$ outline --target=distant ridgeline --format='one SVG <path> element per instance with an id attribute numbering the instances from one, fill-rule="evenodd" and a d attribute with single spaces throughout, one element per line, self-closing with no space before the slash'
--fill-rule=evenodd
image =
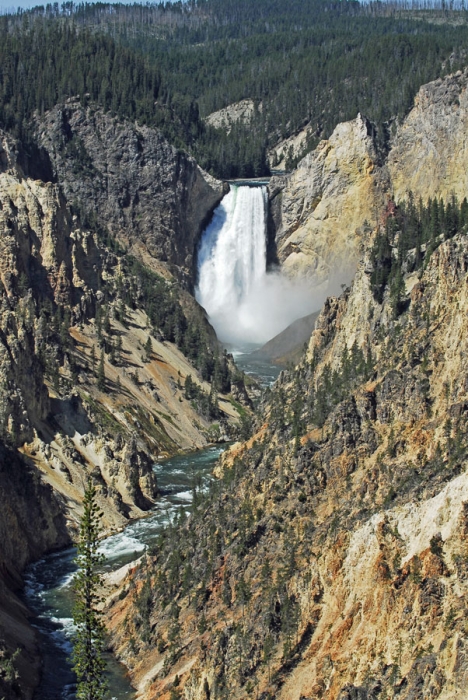
<path id="1" fill-rule="evenodd" d="M 202 166 L 220 178 L 245 177 L 268 174 L 267 150 L 309 124 L 311 133 L 302 155 L 331 133 L 336 124 L 363 113 L 377 124 L 381 147 L 385 149 L 393 119 L 406 114 L 420 85 L 466 65 L 468 61 L 465 48 L 468 37 L 467 12 L 456 5 L 420 9 L 415 5 L 375 3 L 361 6 L 358 2 L 323 2 L 319 0 L 255 0 L 191 0 L 185 3 L 162 3 L 158 5 L 56 4 L 0 17 L 0 125 L 23 137 L 34 111 L 44 112 L 66 97 L 78 94 L 121 116 L 158 127 L 173 144 L 190 151 Z M 249 123 L 234 123 L 229 134 L 202 121 L 208 114 L 248 97 L 255 105 Z"/>

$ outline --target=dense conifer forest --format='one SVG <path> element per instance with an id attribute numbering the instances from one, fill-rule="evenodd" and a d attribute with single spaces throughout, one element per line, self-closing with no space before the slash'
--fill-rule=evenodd
<path id="1" fill-rule="evenodd" d="M 192 0 L 188 2 L 134 5 L 56 3 L 0 17 L 0 125 L 22 136 L 34 111 L 43 112 L 65 97 L 78 94 L 119 115 L 160 128 L 175 146 L 191 151 L 201 165 L 220 178 L 268 174 L 267 149 L 309 124 L 312 130 L 304 153 L 330 134 L 338 122 L 354 118 L 360 110 L 377 124 L 382 148 L 386 147 L 394 123 L 406 114 L 420 85 L 463 66 L 467 63 L 468 13 L 461 9 L 428 9 L 378 3 L 363 6 L 352 0 L 337 3 L 320 0 L 292 0 L 286 4 L 275 0 Z M 202 121 L 210 113 L 248 97 L 256 104 L 250 125 L 236 124 L 229 134 Z"/>

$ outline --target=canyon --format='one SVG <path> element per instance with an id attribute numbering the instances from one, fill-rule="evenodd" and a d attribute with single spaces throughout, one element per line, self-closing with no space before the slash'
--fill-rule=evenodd
<path id="1" fill-rule="evenodd" d="M 68 545 L 77 536 L 83 492 L 89 475 L 97 486 L 105 533 L 121 529 L 130 519 L 143 516 L 154 504 L 159 491 L 152 467 L 155 457 L 202 447 L 235 429 L 238 412 L 229 398 L 219 395 L 219 417 L 216 422 L 199 410 L 183 389 L 188 375 L 207 402 L 211 387 L 180 347 L 184 334 L 191 333 L 194 342 L 201 342 L 208 359 L 218 353 L 216 338 L 200 307 L 182 286 L 191 274 L 191 256 L 205 218 L 222 195 L 223 187 L 199 169 L 194 162 L 168 145 L 155 130 L 137 132 L 98 113 L 87 132 L 89 152 L 108 160 L 97 164 L 105 174 L 101 178 L 87 160 L 89 180 L 83 174 L 82 142 L 70 129 L 76 110 L 83 129 L 89 124 L 74 102 L 53 112 L 47 119 L 50 130 L 56 129 L 56 141 L 41 134 L 50 151 L 41 146 L 31 157 L 17 140 L 3 132 L 0 136 L 0 231 L 1 261 L 0 422 L 2 437 L 2 490 L 5 500 L 0 525 L 10 545 L 2 550 L 1 634 L 7 681 L 0 686 L 8 698 L 19 689 L 29 698 L 38 681 L 40 659 L 34 633 L 27 621 L 29 613 L 17 597 L 24 567 L 46 552 Z M 155 311 L 141 289 L 145 280 L 162 311 L 165 303 L 178 316 L 180 327 L 176 341 L 171 328 L 156 327 L 150 317 Z M 107 136 L 114 144 L 118 133 L 118 152 L 95 148 L 99 125 L 99 143 Z M 133 205 L 122 208 L 119 198 L 131 188 Z M 21 651 L 10 673 L 8 661 L 18 647 Z M 241 378 L 237 395 L 247 401 Z M 144 195 L 150 182 L 151 210 Z M 62 176 L 66 171 L 76 189 Z M 179 233 L 183 230 L 188 238 L 184 244 Z M 120 163 L 124 151 L 130 162 Z M 138 260 L 153 262 L 144 268 Z"/>
<path id="2" fill-rule="evenodd" d="M 217 483 L 179 531 L 164 533 L 157 553 L 150 553 L 122 576 L 108 601 L 106 613 L 113 651 L 127 666 L 141 698 L 277 698 L 281 699 L 462 698 L 468 679 L 466 639 L 467 524 L 466 441 L 467 418 L 466 343 L 468 249 L 465 229 L 437 238 L 423 266 L 411 268 L 412 251 L 402 262 L 397 302 L 390 285 L 375 293 L 376 241 L 401 202 L 466 196 L 467 72 L 459 72 L 422 87 L 411 110 L 382 148 L 372 123 L 363 115 L 341 125 L 289 174 L 269 179 L 266 234 L 285 279 L 305 278 L 319 311 L 313 331 L 304 323 L 307 349 L 262 398 L 250 439 L 233 444 L 216 469 Z M 194 299 L 200 238 L 229 187 L 201 170 L 190 156 L 170 145 L 156 129 L 121 120 L 85 100 L 70 98 L 34 120 L 35 153 L 5 132 L 0 132 L 0 369 L 1 485 L 4 502 L 0 517 L 3 540 L 0 583 L 1 659 L 15 659 L 16 677 L 0 676 L 0 689 L 5 698 L 31 698 L 40 673 L 37 641 L 18 593 L 25 565 L 76 538 L 85 479 L 89 475 L 97 486 L 107 535 L 149 512 L 159 495 L 153 459 L 238 438 L 242 414 L 250 411 L 249 385 L 220 347 L 204 311 Z M 349 374 L 334 404 L 317 420 L 319 398 L 347 368 Z M 213 392 L 213 366 L 232 377 L 224 390 Z M 389 239 L 390 257 L 397 258 L 398 231 Z"/>
<path id="3" fill-rule="evenodd" d="M 459 204 L 468 192 L 456 175 L 465 139 L 466 74 L 460 73 L 421 88 L 414 107 L 394 135 L 388 154 L 379 153 L 373 140 L 372 125 L 363 117 L 337 128 L 333 137 L 300 163 L 295 173 L 269 182 L 279 255 L 291 275 L 303 267 L 318 272 L 318 284 L 328 285 L 343 236 L 346 260 L 354 260 L 355 275 L 339 296 L 328 296 L 318 317 L 306 351 L 295 368 L 284 371 L 262 402 L 251 439 L 232 446 L 222 457 L 211 492 L 182 526 L 182 539 L 169 530 L 110 598 L 108 616 L 113 648 L 129 668 L 140 698 L 281 698 L 288 699 L 464 698 L 468 671 L 466 640 L 466 475 L 467 425 L 466 340 L 468 255 L 465 223 L 445 236 L 438 227 L 433 244 L 423 246 L 423 262 L 415 263 L 416 248 L 404 253 L 394 283 L 377 282 L 386 262 L 380 240 L 388 241 L 390 259 L 398 260 L 406 224 L 397 203 L 458 196 Z M 416 152 L 407 146 L 413 124 L 426 131 L 425 150 Z M 407 173 L 404 191 L 400 173 Z M 337 216 L 332 208 L 336 192 Z"/>

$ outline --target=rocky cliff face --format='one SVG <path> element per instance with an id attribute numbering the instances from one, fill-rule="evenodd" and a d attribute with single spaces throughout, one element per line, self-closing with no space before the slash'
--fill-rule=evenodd
<path id="1" fill-rule="evenodd" d="M 13 156 L 15 145 L 3 137 L 5 169 L 0 175 L 0 243 L 2 260 L 0 274 L 2 284 L 0 369 L 1 383 L 1 403 L 0 424 L 3 437 L 16 446 L 36 442 L 48 447 L 55 432 L 53 415 L 62 401 L 64 386 L 60 387 L 60 374 L 58 374 L 53 399 L 47 385 L 46 375 L 51 376 L 52 366 L 69 365 L 73 354 L 72 345 L 68 344 L 69 353 L 51 345 L 61 337 L 67 347 L 68 328 L 58 328 L 58 335 L 50 337 L 49 321 L 53 325 L 60 322 L 49 311 L 55 307 L 58 315 L 72 325 L 89 321 L 94 314 L 97 304 L 105 251 L 100 249 L 94 234 L 82 229 L 72 216 L 58 185 L 32 180 L 26 177 Z M 70 401 L 70 433 L 73 438 L 76 432 L 82 434 L 91 430 L 84 417 L 86 413 L 82 405 L 82 397 L 77 393 Z M 154 497 L 154 483 L 147 494 Z M 148 462 L 146 472 L 152 473 Z"/>
<path id="2" fill-rule="evenodd" d="M 374 224 L 386 201 L 388 185 L 385 170 L 381 167 L 371 123 L 360 114 L 354 121 L 338 125 L 329 140 L 321 142 L 315 151 L 306 156 L 288 178 L 272 178 L 269 189 L 278 256 L 284 270 L 292 276 L 306 276 L 312 279 L 317 286 L 336 277 L 340 282 L 353 276 L 360 254 L 360 244 L 366 235 L 366 224 Z"/>
<path id="3" fill-rule="evenodd" d="M 173 283 L 154 276 L 145 280 L 153 296 L 150 304 L 143 290 L 143 267 L 131 273 L 132 259 L 109 248 L 114 245 L 106 232 L 103 239 L 98 222 L 90 228 L 73 212 L 59 184 L 30 179 L 21 167 L 21 146 L 2 133 L 0 157 L 0 279 L 1 283 L 0 386 L 0 427 L 3 438 L 27 452 L 57 490 L 67 493 L 82 489 L 82 468 L 90 466 L 101 483 L 103 496 L 109 495 L 106 516 L 111 527 L 119 526 L 130 515 L 138 515 L 151 504 L 157 491 L 150 464 L 153 456 L 203 446 L 210 439 L 209 420 L 198 414 L 184 395 L 183 382 L 190 373 L 207 394 L 211 386 L 197 378 L 197 371 L 172 341 L 166 343 L 164 333 L 147 314 L 158 303 L 157 317 L 169 327 L 178 319 L 177 337 L 190 332 L 192 347 L 201 342 L 205 354 L 213 353 L 214 336 L 196 303 Z M 169 163 L 159 162 L 162 170 L 172 168 L 173 190 L 166 195 L 174 199 L 177 190 L 186 186 L 177 181 L 174 159 L 175 151 L 165 144 L 159 157 L 169 156 Z M 193 169 L 193 196 L 202 175 L 191 160 L 186 167 Z M 222 414 L 229 422 L 236 413 L 226 401 Z M 192 201 L 190 211 L 200 211 L 207 203 Z M 101 362 L 105 382 L 97 386 L 98 366 Z M 153 210 L 170 218 L 168 210 L 153 204 Z M 121 127 L 123 142 L 128 135 L 126 125 Z M 159 188 L 165 175 L 159 172 Z"/>
<path id="4" fill-rule="evenodd" d="M 261 104 L 256 107 L 254 101 L 250 99 L 245 99 L 210 114 L 205 118 L 205 122 L 218 129 L 223 129 L 229 134 L 232 129 L 232 125 L 240 122 L 244 124 L 249 124 L 255 114 L 256 109 L 260 112 L 263 110 Z"/>
<path id="5" fill-rule="evenodd" d="M 407 197 L 409 190 L 425 201 L 430 197 L 438 196 L 447 200 L 454 194 L 462 200 L 468 193 L 468 177 L 465 165 L 468 156 L 466 136 L 468 132 L 468 72 L 459 72 L 452 76 L 437 80 L 422 87 L 416 97 L 414 107 L 399 128 L 388 159 L 388 165 L 394 198 L 398 201 Z"/>
<path id="6" fill-rule="evenodd" d="M 71 99 L 53 109 L 37 122 L 38 141 L 50 157 L 54 172 L 69 202 L 76 204 L 129 248 L 130 252 L 141 258 L 148 264 L 158 267 L 157 261 L 165 263 L 190 285 L 193 261 L 197 242 L 207 218 L 224 194 L 223 185 L 201 170 L 192 158 L 170 145 L 157 130 L 120 121 L 92 106 L 83 107 L 79 101 Z"/>
<path id="7" fill-rule="evenodd" d="M 63 512 L 63 505 L 52 489 L 43 483 L 39 476 L 15 451 L 0 443 L 0 482 L 2 505 L 0 512 L 0 535 L 2 543 L 0 558 L 0 692 L 4 698 L 30 698 L 39 679 L 40 659 L 37 641 L 34 632 L 29 623 L 29 613 L 24 604 L 16 595 L 22 584 L 21 576 L 24 566 L 41 557 L 44 553 L 69 544 L 70 540 Z"/>
<path id="8" fill-rule="evenodd" d="M 287 177 L 273 178 L 269 188 L 272 212 L 270 236 L 275 237 L 279 261 L 290 275 L 310 277 L 315 286 L 322 285 L 334 293 L 334 277 L 340 282 L 349 280 L 354 272 L 370 229 L 378 223 L 388 200 L 403 201 L 412 191 L 415 201 L 442 197 L 446 202 L 455 194 L 461 202 L 468 193 L 468 182 L 466 170 L 468 122 L 467 72 L 459 72 L 421 87 L 413 108 L 390 140 L 388 155 L 379 150 L 372 125 L 361 114 L 354 121 L 338 125 L 329 140 L 321 142 L 317 148 L 300 162 L 296 170 Z"/>
<path id="9" fill-rule="evenodd" d="M 213 334 L 196 302 L 169 276 L 168 265 L 188 269 L 199 225 L 219 193 L 191 160 L 173 150 L 154 131 L 131 129 L 99 114 L 93 117 L 101 129 L 99 147 L 85 112 L 76 107 L 66 116 L 58 109 L 64 133 L 56 134 L 57 142 L 47 141 L 56 174 L 47 165 L 47 152 L 32 166 L 19 142 L 0 132 L 0 531 L 5 540 L 0 559 L 0 696 L 29 698 L 38 676 L 38 659 L 34 633 L 27 623 L 27 612 L 14 595 L 24 566 L 53 548 L 63 546 L 77 533 L 83 489 L 89 477 L 96 484 L 106 532 L 122 528 L 131 517 L 140 517 L 154 504 L 158 491 L 153 468 L 154 458 L 206 445 L 214 436 L 224 438 L 239 415 L 228 399 L 220 395 L 215 434 L 211 430 L 213 416 L 207 412 L 211 387 L 192 362 L 202 348 L 206 362 L 214 361 L 216 345 Z M 112 235 L 125 239 L 141 259 L 157 253 L 163 260 L 152 259 L 152 266 L 161 269 L 168 280 L 151 272 L 134 258 L 124 254 Z M 106 185 L 80 151 L 86 141 L 98 161 L 112 141 L 115 149 L 106 156 Z M 89 129 L 81 142 L 68 132 L 67 119 Z M 76 171 L 64 178 L 67 166 L 76 169 L 81 162 L 90 166 L 80 184 Z M 131 192 L 133 205 L 126 207 L 118 198 L 126 188 Z M 197 399 L 184 392 L 184 382 L 190 374 Z M 25 650 L 11 661 L 17 645 Z M 100 215 L 92 217 L 90 207 L 96 207 Z M 49 181 L 32 178 L 42 173 Z M 73 208 L 67 197 L 74 196 Z"/>

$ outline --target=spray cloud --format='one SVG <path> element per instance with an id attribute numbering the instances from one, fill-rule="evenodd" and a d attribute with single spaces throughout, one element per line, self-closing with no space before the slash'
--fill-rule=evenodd
<path id="1" fill-rule="evenodd" d="M 231 190 L 224 198 L 215 211 L 212 220 L 203 235 L 198 256 L 199 281 L 196 291 L 196 298 L 205 309 L 221 341 L 240 349 L 250 344 L 263 344 L 287 327 L 291 322 L 319 308 L 321 301 L 305 280 L 291 280 L 279 271 L 266 272 L 266 219 L 267 197 L 266 187 L 232 186 Z"/>

